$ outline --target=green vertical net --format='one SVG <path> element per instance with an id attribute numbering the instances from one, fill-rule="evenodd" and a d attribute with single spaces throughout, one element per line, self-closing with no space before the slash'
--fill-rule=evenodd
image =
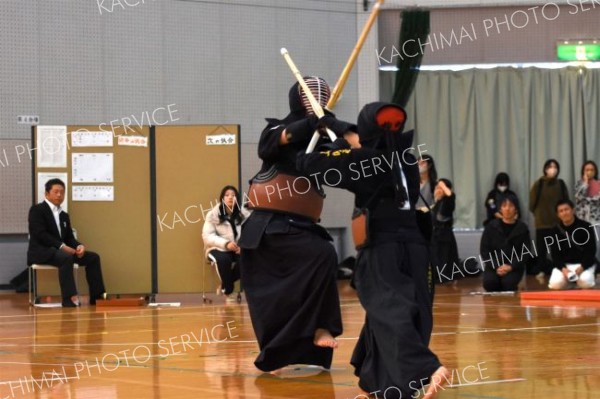
<path id="1" fill-rule="evenodd" d="M 398 50 L 402 56 L 398 57 L 397 68 L 394 91 L 392 98 L 392 102 L 403 107 L 405 106 L 414 88 L 418 75 L 419 70 L 423 57 L 423 49 L 421 44 L 426 42 L 430 29 L 430 16 L 429 11 L 423 10 L 406 10 L 401 13 L 402 23 L 400 33 Z"/>

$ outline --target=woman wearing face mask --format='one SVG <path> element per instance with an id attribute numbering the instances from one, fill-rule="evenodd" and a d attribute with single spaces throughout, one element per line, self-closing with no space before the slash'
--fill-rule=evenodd
<path id="1" fill-rule="evenodd" d="M 502 219 L 502 215 L 500 211 L 500 205 L 503 199 L 504 198 L 509 195 L 516 197 L 516 195 L 509 187 L 510 180 L 508 174 L 504 172 L 499 172 L 495 179 L 494 188 L 489 192 L 485 201 L 485 205 L 487 213 L 487 217 L 483 224 L 485 226 L 494 219 Z M 516 208 L 516 217 L 518 220 L 520 213 L 520 209 Z"/>
<path id="2" fill-rule="evenodd" d="M 570 199 L 566 185 L 563 180 L 558 178 L 560 167 L 559 163 L 554 159 L 549 159 L 544 164 L 544 175 L 533 184 L 530 191 L 529 209 L 533 214 L 535 219 L 537 259 L 534 265 L 528 265 L 527 274 L 534 275 L 539 273 L 550 274 L 552 269 L 552 265 L 547 258 L 548 252 L 545 242 L 545 237 L 553 235 L 553 228 L 559 221 L 557 217 L 555 207 L 558 201 Z"/>
<path id="3" fill-rule="evenodd" d="M 424 207 L 427 208 L 428 205 L 430 208 L 433 204 L 433 194 L 436 182 L 437 182 L 437 172 L 434 160 L 430 155 L 424 154 L 418 163 L 420 179 L 420 195 L 416 205 L 417 209 Z"/>
<path id="4" fill-rule="evenodd" d="M 431 207 L 433 206 L 434 200 L 433 195 L 435 186 L 437 182 L 437 172 L 434 160 L 430 155 L 424 154 L 418 163 L 420 179 L 420 194 L 416 204 L 416 208 L 417 224 L 425 239 L 429 242 L 431 240 L 433 225 L 432 227 Z"/>

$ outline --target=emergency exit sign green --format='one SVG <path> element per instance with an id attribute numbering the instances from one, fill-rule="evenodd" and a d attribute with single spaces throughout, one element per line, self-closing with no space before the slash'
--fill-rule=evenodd
<path id="1" fill-rule="evenodd" d="M 586 42 L 583 43 L 579 42 L 559 42 L 557 45 L 557 58 L 562 61 L 596 61 L 600 60 L 600 43 Z"/>

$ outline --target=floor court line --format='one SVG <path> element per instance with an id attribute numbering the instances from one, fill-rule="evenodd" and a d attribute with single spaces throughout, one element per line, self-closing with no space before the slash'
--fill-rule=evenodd
<path id="1" fill-rule="evenodd" d="M 594 326 L 599 326 L 600 323 L 591 323 L 589 324 L 576 324 L 566 325 L 544 326 L 533 327 L 513 328 L 487 329 L 480 329 L 469 331 L 464 331 L 442 332 L 432 333 L 432 336 L 444 336 L 453 335 L 472 334 L 487 333 L 510 332 L 526 331 L 547 330 L 567 328 L 578 328 Z M 53 347 L 86 346 L 97 346 L 97 343 L 81 343 L 73 345 L 67 344 L 28 344 L 30 345 L 6 344 L 0 342 L 0 347 L 9 346 L 22 346 Z M 103 343 L 102 346 L 143 345 L 158 345 L 158 342 L 142 342 L 134 343 L 129 342 L 125 343 Z M 231 344 L 246 343 L 256 343 L 256 340 L 226 340 L 212 342 L 222 344 L 227 343 Z M 359 337 L 345 337 L 341 336 L 336 338 L 336 340 L 357 340 Z M 210 341 L 206 343 L 210 346 Z"/>
<path id="2" fill-rule="evenodd" d="M 85 306 L 74 311 L 45 309 L 31 310 L 26 304 L 26 297 L 14 295 L 14 306 L 8 309 L 27 317 L 0 318 L 4 335 L 0 339 L 0 359 L 8 361 L 0 367 L 3 379 L 12 380 L 31 374 L 39 380 L 41 371 L 66 368 L 69 376 L 74 363 L 87 362 L 94 367 L 79 373 L 78 388 L 103 389 L 115 382 L 126 398 L 134 398 L 136 393 L 148 391 L 166 399 L 179 399 L 183 397 L 230 399 L 238 394 L 249 399 L 275 399 L 301 397 L 311 390 L 311 397 L 327 399 L 350 399 L 358 394 L 356 378 L 348 361 L 364 321 L 364 312 L 353 291 L 347 290 L 339 294 L 354 297 L 342 304 L 345 335 L 337 338 L 341 345 L 334 355 L 334 369 L 317 376 L 305 371 L 279 376 L 265 375 L 253 365 L 258 349 L 246 305 L 187 306 L 183 308 L 109 310 L 101 312 Z M 594 356 L 600 349 L 599 324 L 594 311 L 580 319 L 570 318 L 565 314 L 554 315 L 548 307 L 526 306 L 533 313 L 530 319 L 513 309 L 523 309 L 518 297 L 492 298 L 487 303 L 469 295 L 473 289 L 481 290 L 480 281 L 466 281 L 462 291 L 437 296 L 434 311 L 434 347 L 440 351 L 439 356 L 450 364 L 458 365 L 487 350 L 489 343 L 505 336 L 512 344 L 512 350 L 490 349 L 489 356 L 496 360 L 491 377 L 476 384 L 463 380 L 444 388 L 448 391 L 439 398 L 476 399 L 521 399 L 525 398 L 578 399 L 583 391 L 585 397 L 595 397 L 600 386 L 595 377 L 600 367 L 594 364 Z M 231 335 L 240 337 L 221 342 L 231 345 L 213 345 L 212 337 L 182 345 L 191 331 L 198 336 L 199 331 L 230 320 L 235 322 Z M 170 338 L 179 343 L 174 350 L 158 349 L 158 342 L 135 342 Z M 543 355 L 562 335 L 565 342 L 552 357 Z M 117 368 L 114 373 L 103 370 L 99 375 L 95 361 L 112 352 L 117 354 L 105 357 L 104 363 L 108 371 Z M 574 355 L 589 360 L 593 367 L 572 360 Z M 140 344 L 150 347 L 136 352 L 137 362 L 130 352 Z M 558 369 L 566 372 L 558 387 L 555 380 Z M 508 319 L 494 310 L 505 308 L 512 317 Z M 440 291 L 455 290 L 455 287 L 440 287 Z M 577 377 L 584 375 L 584 385 Z M 216 339 L 224 339 L 225 331 Z M 493 310 L 484 314 L 484 307 Z M 96 327 L 99 335 L 92 333 Z"/>
<path id="3" fill-rule="evenodd" d="M 447 386 L 449 388 L 453 388 L 464 387 L 480 385 L 497 384 L 503 383 L 518 382 L 527 381 L 527 379 L 523 378 L 516 378 L 512 379 L 505 379 L 501 380 L 483 381 L 479 382 L 464 384 L 455 384 Z"/>
<path id="4" fill-rule="evenodd" d="M 134 365 L 130 366 L 121 366 L 124 368 L 159 369 L 163 371 L 191 372 L 196 373 L 207 373 L 227 376 L 232 375 L 244 378 L 260 378 L 270 379 L 274 381 L 278 381 L 285 380 L 300 383 L 306 383 L 314 385 L 330 385 L 344 387 L 354 387 L 356 383 L 350 382 L 337 383 L 331 382 L 325 382 L 317 381 L 300 377 L 292 377 L 284 378 L 277 376 L 272 376 L 265 373 L 254 374 L 240 373 L 229 373 L 206 369 L 193 369 L 178 367 L 155 367 L 148 365 Z M 441 391 L 448 389 L 452 389 L 464 387 L 483 385 L 488 385 L 519 382 L 528 381 L 524 378 L 484 381 L 466 384 L 455 384 L 441 387 Z M 67 380 L 74 379 L 78 380 L 82 378 L 93 378 L 95 375 L 84 375 L 75 377 L 63 376 L 60 380 Z M 466 394 L 461 394 L 460 396 L 474 397 L 479 398 L 496 398 L 498 397 L 481 396 L 477 396 Z M 21 379 L 14 381 L 0 381 L 0 384 L 20 383 Z M 346 368 L 331 368 L 330 371 L 342 371 Z M 39 379 L 31 378 L 30 381 L 44 381 L 44 379 Z M 177 387 L 194 390 L 198 390 L 191 387 Z M 110 373 L 117 370 L 106 371 Z M 127 382 L 134 382 L 129 380 Z"/>
<path id="5" fill-rule="evenodd" d="M 578 328 L 594 326 L 599 326 L 600 323 L 591 323 L 587 324 L 578 324 L 566 325 L 544 326 L 533 327 L 511 328 L 487 329 L 481 329 L 470 331 L 463 331 L 440 333 L 433 333 L 432 335 L 436 335 L 440 336 L 445 335 L 473 334 L 482 333 L 508 332 L 525 331 L 548 330 L 566 328 Z"/>

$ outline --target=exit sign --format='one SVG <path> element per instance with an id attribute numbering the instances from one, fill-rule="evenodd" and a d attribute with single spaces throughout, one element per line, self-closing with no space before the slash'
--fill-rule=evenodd
<path id="1" fill-rule="evenodd" d="M 587 41 L 584 42 L 580 41 L 562 41 L 557 44 L 557 58 L 562 61 L 600 61 L 600 43 Z"/>

